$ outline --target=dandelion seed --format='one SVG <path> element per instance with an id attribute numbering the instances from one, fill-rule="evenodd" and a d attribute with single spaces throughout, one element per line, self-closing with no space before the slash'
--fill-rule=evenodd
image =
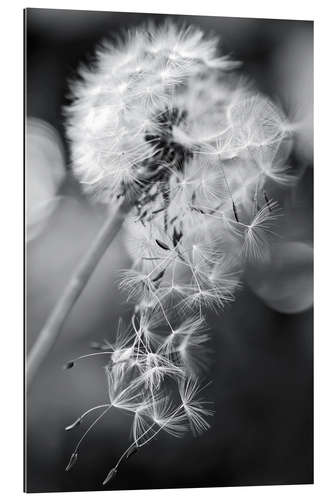
<path id="1" fill-rule="evenodd" d="M 207 404 L 198 398 L 198 396 L 201 390 L 196 380 L 189 379 L 186 381 L 182 381 L 179 389 L 182 402 L 183 406 L 191 427 L 194 434 L 199 434 L 207 430 L 210 426 L 206 419 L 209 416 L 213 414 L 212 410 L 207 409 L 204 405 Z"/>
<path id="2" fill-rule="evenodd" d="M 175 437 L 180 437 L 186 430 L 186 426 L 184 420 L 184 414 L 182 414 L 179 407 L 175 408 L 172 403 L 168 397 L 160 399 L 147 410 L 150 417 L 160 429 Z"/>
<path id="3" fill-rule="evenodd" d="M 108 365 L 105 369 L 108 383 L 108 394 L 109 392 L 110 405 L 116 408 L 128 411 L 129 412 L 135 412 L 137 408 L 141 406 L 142 402 L 143 391 L 144 385 L 142 380 L 138 378 L 131 379 L 127 384 L 123 382 L 123 380 L 118 378 L 118 372 L 115 373 Z"/>
<path id="4" fill-rule="evenodd" d="M 183 321 L 179 326 L 169 333 L 160 347 L 159 350 L 163 352 L 164 350 L 169 353 L 177 349 L 179 345 L 185 338 L 189 338 L 195 333 L 202 332 L 204 325 L 204 321 L 202 317 L 194 317 L 192 316 Z"/>
<path id="5" fill-rule="evenodd" d="M 135 446 L 138 447 L 139 441 L 141 436 L 145 436 L 147 440 L 149 436 L 153 434 L 154 423 L 152 421 L 149 417 L 149 415 L 146 410 L 148 406 L 144 404 L 137 409 L 134 415 L 131 432 L 134 440 Z"/>
<path id="6" fill-rule="evenodd" d="M 182 369 L 176 366 L 166 357 L 162 355 L 153 352 L 149 352 L 140 357 L 140 362 L 141 360 L 142 373 L 140 377 L 139 377 L 145 385 L 151 389 L 158 389 L 163 381 L 164 377 L 169 376 L 180 378 L 184 375 Z"/>
<path id="7" fill-rule="evenodd" d="M 243 250 L 245 258 L 252 260 L 266 259 L 266 250 L 267 252 L 269 242 L 275 235 L 272 229 L 273 224 L 280 215 L 277 211 L 277 203 L 270 202 L 260 209 L 255 216 L 250 224 L 245 229 Z"/>

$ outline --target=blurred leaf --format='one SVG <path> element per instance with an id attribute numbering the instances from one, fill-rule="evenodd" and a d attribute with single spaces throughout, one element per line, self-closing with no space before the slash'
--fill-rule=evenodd
<path id="1" fill-rule="evenodd" d="M 252 264 L 247 267 L 245 274 L 245 279 L 254 293 L 265 302 L 266 305 L 275 310 L 284 313 L 299 313 L 313 306 L 313 248 L 308 244 L 301 242 L 285 242 L 272 245 L 270 260 L 266 263 L 262 263 Z"/>
<path id="2" fill-rule="evenodd" d="M 297 30 L 293 31 L 283 40 L 275 54 L 273 61 L 273 74 L 278 85 L 277 91 L 282 98 L 288 110 L 288 114 L 290 118 L 295 126 L 295 132 L 294 136 L 297 155 L 309 165 L 313 163 L 313 34 L 312 29 L 309 25 L 305 24 Z"/>
<path id="3" fill-rule="evenodd" d="M 65 175 L 65 162 L 63 148 L 60 138 L 56 130 L 46 122 L 35 118 L 27 118 L 26 133 L 26 216 L 27 238 L 28 242 L 37 237 L 43 229 L 47 220 L 56 207 L 60 198 L 57 194 L 60 185 Z"/>

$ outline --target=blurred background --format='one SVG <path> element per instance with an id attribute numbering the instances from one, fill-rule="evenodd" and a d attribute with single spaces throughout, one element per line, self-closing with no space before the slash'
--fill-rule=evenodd
<path id="1" fill-rule="evenodd" d="M 273 250 L 273 259 L 269 268 L 247 268 L 244 285 L 235 302 L 222 313 L 208 315 L 213 360 L 208 377 L 212 380 L 207 397 L 216 403 L 210 430 L 196 440 L 189 434 L 179 440 L 163 434 L 127 462 L 115 480 L 108 485 L 108 489 L 138 489 L 312 483 L 313 479 L 313 106 L 313 26 L 312 22 L 192 16 L 174 16 L 179 21 L 194 24 L 219 35 L 224 52 L 243 62 L 242 71 L 254 82 L 258 89 L 280 105 L 293 122 L 299 123 L 290 164 L 300 172 L 300 181 L 295 188 L 284 191 L 271 186 L 271 194 L 285 209 L 278 230 L 280 237 Z M 162 15 L 39 9 L 28 9 L 25 13 L 26 41 L 26 162 L 25 167 L 26 203 L 26 345 L 29 350 L 76 265 L 104 220 L 105 208 L 90 203 L 71 173 L 68 146 L 65 140 L 62 107 L 67 103 L 68 83 L 81 61 L 88 61 L 101 38 L 113 37 L 123 30 L 140 24 L 150 18 L 159 23 L 165 19 Z M 91 341 L 113 340 L 119 315 L 129 316 L 131 309 L 117 288 L 119 271 L 130 264 L 120 235 L 105 255 L 73 310 L 54 349 L 40 370 L 27 396 L 26 415 L 26 489 L 31 492 L 98 490 L 106 474 L 129 443 L 130 419 L 112 412 L 88 437 L 82 448 L 78 462 L 71 472 L 66 473 L 65 468 L 73 448 L 83 431 L 82 427 L 67 434 L 63 429 L 87 409 L 106 400 L 107 390 L 102 361 L 87 359 L 71 371 L 63 371 L 62 366 L 68 360 L 89 352 Z"/>

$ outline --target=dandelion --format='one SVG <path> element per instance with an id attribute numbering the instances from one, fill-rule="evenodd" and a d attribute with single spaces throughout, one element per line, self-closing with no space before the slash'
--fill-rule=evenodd
<path id="1" fill-rule="evenodd" d="M 266 178 L 285 184 L 291 181 L 286 163 L 290 149 L 292 128 L 281 110 L 231 71 L 240 64 L 219 53 L 217 39 L 208 37 L 197 27 L 180 27 L 170 21 L 160 26 L 149 25 L 135 29 L 115 43 L 105 42 L 97 49 L 95 61 L 90 67 L 80 67 L 78 79 L 71 84 L 72 101 L 66 110 L 66 128 L 71 147 L 72 168 L 86 193 L 111 208 L 111 215 L 43 331 L 30 365 L 35 367 L 50 346 L 100 258 L 120 228 L 124 224 L 124 241 L 133 260 L 132 267 L 122 273 L 120 287 L 134 307 L 128 327 L 119 324 L 115 342 L 107 343 L 97 355 L 107 355 L 109 359 L 105 368 L 109 401 L 74 449 L 67 470 L 74 466 L 81 441 L 110 409 L 132 415 L 132 442 L 107 475 L 103 484 L 115 478 L 123 462 L 152 440 L 163 430 L 178 438 L 189 427 L 196 436 L 209 429 L 212 411 L 204 400 L 198 379 L 207 364 L 207 334 L 204 318 L 206 309 L 220 310 L 232 301 L 240 285 L 241 274 L 247 259 L 264 259 L 273 231 L 272 226 L 277 217 L 276 206 L 266 191 Z M 90 409 L 66 429 L 74 429 L 82 419 L 104 405 Z M 68 368 L 73 368 L 78 359 L 69 362 Z"/>
<path id="2" fill-rule="evenodd" d="M 199 79 L 209 69 L 216 72 L 227 71 L 235 67 L 235 63 L 217 55 L 217 40 L 206 38 L 200 30 L 192 27 L 180 29 L 170 22 L 160 28 L 151 26 L 146 30 L 134 30 L 117 50 L 107 42 L 97 51 L 97 60 L 93 69 L 81 67 L 80 80 L 72 84 L 73 103 L 67 110 L 67 134 L 72 143 L 72 159 L 74 171 L 84 183 L 85 188 L 107 203 L 113 198 L 123 194 L 137 182 L 141 188 L 141 200 L 152 189 L 150 184 L 144 189 L 146 177 L 151 175 L 161 182 L 167 182 L 171 169 L 183 168 L 184 161 L 191 152 L 188 147 L 193 141 L 187 132 L 187 100 L 193 100 L 192 94 L 182 90 L 192 85 L 192 79 Z"/>

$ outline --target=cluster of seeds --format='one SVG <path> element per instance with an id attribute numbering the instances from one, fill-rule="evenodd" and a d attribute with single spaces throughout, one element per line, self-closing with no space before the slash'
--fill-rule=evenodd
<path id="1" fill-rule="evenodd" d="M 208 38 L 197 28 L 180 28 L 169 22 L 160 27 L 149 26 L 131 32 L 125 40 L 113 45 L 106 43 L 98 50 L 95 66 L 80 70 L 80 79 L 73 84 L 73 102 L 68 110 L 67 132 L 72 144 L 73 168 L 85 188 L 101 202 L 112 204 L 124 196 L 132 200 L 133 209 L 125 225 L 125 242 L 133 260 L 132 268 L 123 272 L 121 286 L 135 305 L 130 325 L 125 328 L 120 320 L 116 342 L 100 346 L 101 354 L 110 356 L 106 371 L 109 390 L 109 402 L 87 411 L 83 417 L 100 408 L 102 412 L 80 440 L 71 458 L 68 469 L 75 463 L 80 444 L 88 431 L 113 407 L 133 414 L 132 442 L 107 476 L 105 482 L 113 478 L 122 462 L 163 430 L 177 437 L 189 428 L 196 434 L 208 429 L 207 417 L 213 412 L 200 397 L 199 375 L 206 364 L 207 336 L 203 311 L 208 308 L 219 309 L 232 300 L 239 285 L 242 271 L 247 261 L 266 259 L 269 255 L 269 241 L 273 234 L 272 226 L 279 213 L 266 188 L 267 179 L 286 184 L 293 180 L 286 165 L 291 146 L 291 126 L 280 109 L 232 72 L 238 64 L 218 55 L 217 40 Z M 81 417 L 68 428 L 77 427 Z"/>

